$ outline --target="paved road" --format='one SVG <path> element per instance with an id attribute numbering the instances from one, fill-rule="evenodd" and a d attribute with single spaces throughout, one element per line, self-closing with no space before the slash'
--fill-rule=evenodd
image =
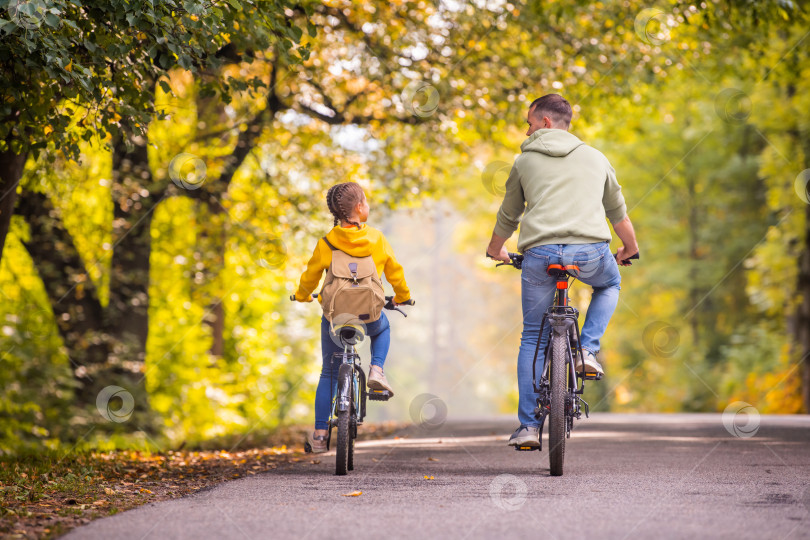
<path id="1" fill-rule="evenodd" d="M 66 535 L 70 539 L 175 538 L 179 539 L 386 538 L 630 538 L 810 538 L 810 417 L 763 416 L 755 437 L 737 438 L 725 430 L 720 415 L 622 415 L 596 414 L 580 422 L 568 443 L 564 477 L 549 477 L 547 452 L 516 452 L 504 446 L 514 420 L 450 421 L 434 431 L 412 426 L 398 438 L 358 443 L 355 471 L 344 478 L 334 476 L 334 453 L 320 456 L 321 463 L 297 462 L 274 472 L 233 481 L 190 497 L 153 504 L 91 523 Z M 342 496 L 356 490 L 363 492 L 357 497 Z"/>

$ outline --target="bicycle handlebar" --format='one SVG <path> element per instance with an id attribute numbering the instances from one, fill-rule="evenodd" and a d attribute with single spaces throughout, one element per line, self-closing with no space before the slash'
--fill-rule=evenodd
<path id="1" fill-rule="evenodd" d="M 525 257 L 521 254 L 508 252 L 511 262 L 501 262 L 495 266 L 497 267 L 502 266 L 511 266 L 519 270 L 522 268 L 522 263 Z M 486 253 L 486 257 L 488 258 L 495 259 L 489 253 Z"/>
<path id="2" fill-rule="evenodd" d="M 412 298 L 400 304 L 396 304 L 393 302 L 394 296 L 385 296 L 385 302 L 384 308 L 390 310 L 394 310 L 400 312 L 403 316 L 407 317 L 406 313 L 397 307 L 399 305 L 406 305 L 411 306 L 415 305 L 415 301 Z M 320 293 L 313 293 L 312 295 L 313 299 L 317 299 Z M 293 294 L 289 297 L 291 301 L 296 301 L 296 296 Z"/>
<path id="3" fill-rule="evenodd" d="M 511 266 L 519 270 L 522 268 L 522 263 L 525 257 L 521 254 L 508 252 L 511 262 L 501 262 L 495 266 L 497 267 L 502 266 Z M 637 253 L 627 258 L 622 260 L 622 264 L 626 263 L 629 267 L 632 264 L 631 260 L 636 260 L 640 259 L 640 254 L 638 251 Z M 486 257 L 488 258 L 495 259 L 489 253 L 486 253 Z M 617 257 L 617 253 L 613 253 L 614 259 Z"/>

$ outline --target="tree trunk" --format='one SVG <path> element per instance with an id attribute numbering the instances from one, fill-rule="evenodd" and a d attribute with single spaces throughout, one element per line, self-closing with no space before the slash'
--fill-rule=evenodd
<path id="1" fill-rule="evenodd" d="M 687 173 L 687 181 L 688 218 L 687 223 L 689 243 L 688 247 L 689 251 L 688 255 L 692 271 L 696 272 L 700 264 L 700 259 L 698 251 L 699 245 L 699 215 L 695 181 L 691 174 Z M 700 310 L 694 309 L 701 300 L 701 290 L 699 280 L 695 279 L 690 279 L 688 289 L 688 296 L 691 307 L 691 313 L 689 322 L 694 343 L 699 346 L 701 338 L 699 316 Z"/>
<path id="2" fill-rule="evenodd" d="M 109 304 L 106 311 L 109 332 L 116 345 L 111 352 L 111 362 L 117 365 L 124 371 L 139 375 L 143 373 L 148 333 L 149 277 L 151 245 L 150 226 L 153 212 L 160 199 L 155 193 L 148 161 L 146 137 L 134 134 L 124 126 L 122 133 L 113 140 L 112 172 L 113 182 L 113 252 L 111 266 Z"/>
<path id="3" fill-rule="evenodd" d="M 60 334 L 67 350 L 77 384 L 76 393 L 77 401 L 82 405 L 94 404 L 98 393 L 103 386 L 99 372 L 103 370 L 107 359 L 108 345 L 104 331 L 104 321 L 102 309 L 95 286 L 88 274 L 70 234 L 65 228 L 57 211 L 45 194 L 23 191 L 16 211 L 25 218 L 30 227 L 30 237 L 24 244 L 36 267 L 47 293 Z M 95 387 L 97 381 L 102 383 L 102 387 Z"/>
<path id="4" fill-rule="evenodd" d="M 210 350 L 210 354 L 217 357 L 223 357 L 225 350 L 224 343 L 225 313 L 223 302 L 224 285 L 223 280 L 224 261 L 226 248 L 226 216 L 216 197 L 212 196 L 208 201 L 202 201 L 197 207 L 198 223 L 199 227 L 195 249 L 195 259 L 203 262 L 201 285 L 197 291 L 201 298 L 198 300 L 207 305 L 206 315 L 203 322 L 210 328 L 212 340 Z"/>
<path id="5" fill-rule="evenodd" d="M 15 206 L 17 198 L 17 188 L 21 179 L 25 162 L 27 157 L 27 153 L 18 154 L 10 150 L 0 152 L 0 260 L 2 260 L 2 255 L 6 237 L 9 231 L 12 216 Z"/>
<path id="6" fill-rule="evenodd" d="M 220 357 L 224 355 L 224 347 L 225 311 L 222 298 L 223 288 L 222 272 L 224 267 L 227 233 L 227 221 L 229 217 L 219 200 L 225 195 L 236 172 L 253 149 L 265 125 L 269 125 L 277 113 L 285 109 L 275 93 L 276 68 L 274 68 L 271 80 L 271 85 L 265 109 L 260 112 L 247 124 L 247 128 L 240 132 L 232 152 L 225 160 L 221 174 L 206 187 L 206 193 L 195 193 L 196 198 L 202 201 L 198 213 L 204 217 L 201 232 L 198 236 L 197 252 L 204 263 L 203 280 L 208 308 L 204 323 L 210 327 L 212 336 L 211 354 Z M 206 108 L 198 105 L 198 111 Z"/>
<path id="7" fill-rule="evenodd" d="M 804 247 L 798 258 L 798 273 L 797 292 L 801 302 L 798 307 L 796 317 L 796 326 L 795 341 L 802 358 L 802 394 L 805 413 L 810 412 L 810 204 L 806 204 L 805 208 Z M 810 168 L 810 138 L 804 140 L 805 167 Z"/>
<path id="8" fill-rule="evenodd" d="M 135 412 L 132 426 L 149 431 L 154 431 L 144 380 L 144 366 L 148 328 L 149 263 L 151 248 L 150 224 L 152 212 L 162 197 L 153 184 L 148 162 L 146 138 L 127 132 L 113 140 L 113 250 L 110 274 L 109 306 L 102 310 L 97 293 L 71 237 L 45 195 L 25 192 L 21 211 L 27 218 L 31 231 L 30 241 L 26 244 L 44 284 L 78 381 L 77 399 L 80 404 L 95 406 L 97 397 L 103 388 L 114 385 L 124 387 L 134 398 Z"/>

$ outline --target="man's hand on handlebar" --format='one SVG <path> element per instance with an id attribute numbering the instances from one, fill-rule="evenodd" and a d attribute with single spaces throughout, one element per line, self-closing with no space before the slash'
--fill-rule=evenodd
<path id="1" fill-rule="evenodd" d="M 490 253 L 489 248 L 486 253 L 487 257 L 503 262 L 507 263 L 511 263 L 511 259 L 508 251 L 505 246 L 502 246 L 499 253 L 496 255 Z"/>
<path id="2" fill-rule="evenodd" d="M 506 252 L 509 258 L 509 262 L 500 262 L 495 266 L 497 267 L 506 265 L 514 267 L 515 269 L 522 270 L 522 263 L 524 258 L 522 254 L 516 253 L 512 253 Z M 500 260 L 496 259 L 487 253 L 486 256 L 495 260 Z"/>
<path id="3" fill-rule="evenodd" d="M 622 266 L 631 266 L 632 264 L 631 259 L 639 259 L 640 257 L 638 249 L 631 251 L 624 247 L 617 248 L 617 252 L 614 256 L 618 264 Z"/>

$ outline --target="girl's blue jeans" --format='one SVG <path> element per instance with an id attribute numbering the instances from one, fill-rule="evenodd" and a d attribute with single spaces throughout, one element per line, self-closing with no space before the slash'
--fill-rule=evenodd
<path id="1" fill-rule="evenodd" d="M 595 354 L 600 351 L 600 342 L 618 302 L 621 279 L 617 264 L 610 251 L 608 242 L 588 244 L 556 244 L 537 246 L 524 252 L 522 268 L 522 295 L 523 329 L 517 365 L 519 392 L 519 408 L 518 415 L 521 426 L 541 426 L 534 414 L 537 396 L 534 391 L 532 377 L 532 366 L 543 315 L 553 302 L 556 290 L 556 279 L 548 275 L 546 271 L 549 264 L 576 265 L 581 269 L 578 280 L 593 287 L 593 296 L 581 332 L 581 347 Z M 538 352 L 536 373 L 539 378 L 543 370 L 545 348 L 551 328 L 546 323 Z"/>
<path id="2" fill-rule="evenodd" d="M 315 430 L 328 430 L 328 420 L 332 406 L 332 398 L 336 392 L 338 371 L 341 363 L 340 357 L 334 358 L 334 353 L 342 353 L 344 349 L 335 342 L 330 334 L 330 323 L 322 316 L 321 329 L 321 340 L 323 365 L 316 392 L 315 405 Z M 371 340 L 371 366 L 379 366 L 382 370 L 390 345 L 390 325 L 385 313 L 381 313 L 380 318 L 366 326 L 366 334 Z"/>

